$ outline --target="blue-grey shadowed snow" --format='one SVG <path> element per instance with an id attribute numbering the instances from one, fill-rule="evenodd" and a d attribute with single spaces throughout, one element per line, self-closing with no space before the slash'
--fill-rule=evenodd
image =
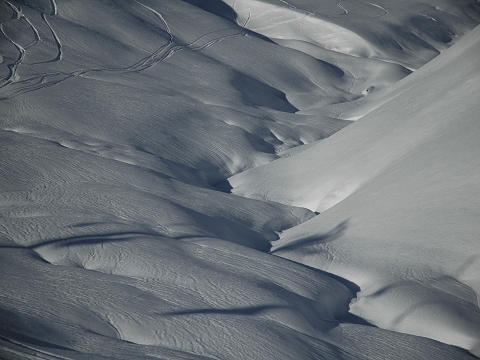
<path id="1" fill-rule="evenodd" d="M 218 190 L 222 192 L 229 193 L 231 193 L 231 191 L 233 188 L 230 183 L 226 178 L 213 186 Z"/>
<path id="2" fill-rule="evenodd" d="M 274 248 L 270 253 L 274 253 L 283 250 L 292 250 L 301 247 L 306 247 L 310 245 L 331 242 L 343 235 L 348 227 L 348 219 L 342 222 L 335 227 L 330 231 L 326 233 L 308 237 L 288 242 L 288 243 L 276 246 Z"/>
<path id="3" fill-rule="evenodd" d="M 0 248 L 19 248 L 35 250 L 47 245 L 56 245 L 60 247 L 66 247 L 88 245 L 104 244 L 112 242 L 119 242 L 132 240 L 139 236 L 158 236 L 158 234 L 151 232 L 118 232 L 118 233 L 83 235 L 57 239 L 45 240 L 30 246 L 12 245 L 0 245 Z"/>
<path id="4" fill-rule="evenodd" d="M 160 314 L 163 316 L 182 316 L 187 315 L 208 314 L 231 315 L 238 315 L 245 316 L 258 315 L 273 309 L 278 309 L 289 308 L 288 306 L 276 305 L 266 305 L 262 306 L 256 306 L 236 308 L 224 309 L 214 309 L 210 308 L 200 309 L 196 309 L 173 312 L 168 312 Z"/>
<path id="5" fill-rule="evenodd" d="M 317 206 L 318 180 L 303 198 L 310 206 L 229 195 L 211 188 L 225 178 L 274 163 L 308 153 L 328 137 L 359 117 L 342 115 L 363 108 L 410 73 L 400 63 L 415 69 L 445 49 L 476 25 L 463 10 L 477 1 L 433 0 L 376 1 L 256 0 L 42 0 L 0 1 L 0 94 L 0 245 L 0 310 L 0 359 L 8 348 L 24 357 L 134 360 L 172 359 L 275 360 L 324 358 L 330 360 L 418 360 L 434 354 L 437 360 L 468 358 L 456 348 L 428 338 L 442 326 L 436 326 L 419 336 L 410 335 L 445 311 L 432 312 L 410 329 L 391 329 L 370 316 L 390 317 L 400 327 L 418 314 L 409 312 L 409 300 L 421 293 L 418 287 L 398 286 L 398 291 L 412 288 L 402 307 L 394 290 L 359 267 L 372 254 L 367 270 L 394 262 L 398 247 L 379 258 L 377 249 L 359 256 L 379 229 L 384 210 L 375 218 L 376 232 L 362 239 L 355 230 L 365 221 L 352 217 L 345 234 L 340 224 L 349 214 L 325 221 L 331 212 Z M 475 264 L 465 265 L 448 279 L 427 277 L 434 310 L 439 298 L 472 314 L 473 294 L 464 286 L 475 272 Z M 287 254 L 330 257 L 333 266 L 316 270 L 299 264 L 302 258 L 282 259 Z M 432 94 L 462 101 L 470 92 L 454 93 L 450 80 L 447 86 L 433 86 L 416 96 L 416 100 Z M 327 196 L 329 205 L 356 190 L 357 183 L 337 182 L 329 175 L 334 187 Z M 430 15 L 453 32 L 452 43 L 445 44 L 434 20 L 417 17 L 421 25 L 407 21 L 412 14 Z M 348 258 L 333 251 L 350 241 L 348 247 L 357 265 L 347 272 Z M 264 186 L 274 187 L 277 180 L 300 164 L 294 164 L 265 179 Z M 373 305 L 374 313 L 362 312 L 362 305 L 384 298 L 389 311 Z M 461 338 L 464 326 L 446 327 L 446 339 Z M 461 234 L 466 228 L 452 236 L 448 249 L 462 251 Z M 373 134 L 398 113 L 393 109 L 373 132 L 360 137 L 371 143 Z M 320 165 L 326 156 L 320 156 L 309 168 L 328 174 L 332 167 Z M 291 234 L 310 219 L 315 231 Z M 415 238 L 434 251 L 436 239 Z M 358 138 L 353 136 L 342 142 L 342 149 L 349 149 Z M 397 172 L 393 183 L 406 173 L 410 182 L 412 171 Z M 281 194 L 288 193 L 289 183 L 281 183 Z M 381 194 L 374 194 L 362 203 L 374 202 Z M 272 241 L 281 251 L 269 254 Z M 295 187 L 296 193 L 305 191 L 307 183 Z M 383 229 L 394 222 L 389 219 L 381 223 Z M 404 239 L 406 225 L 396 238 Z M 322 213 L 317 218 L 307 207 Z M 441 257 L 433 266 L 444 266 Z M 417 187 L 421 192 L 435 187 Z M 413 116 L 402 117 L 402 125 Z M 460 179 L 464 169 L 454 173 Z M 399 219 L 397 210 L 390 219 Z"/>
<path id="6" fill-rule="evenodd" d="M 54 341 L 59 338 L 60 334 L 56 330 L 54 326 L 50 326 L 34 317 L 23 314 L 16 314 L 15 312 L 0 308 L 0 338 L 6 339 L 17 342 L 25 343 L 46 348 L 64 350 L 70 350 L 69 348 L 55 344 Z M 53 342 L 47 342 L 25 334 L 25 329 L 30 329 L 32 336 L 37 331 L 47 335 Z M 71 337 L 68 341 L 75 341 Z"/>
<path id="7" fill-rule="evenodd" d="M 236 20 L 237 16 L 236 12 L 232 8 L 226 4 L 221 0 L 181 0 L 195 6 L 199 8 L 233 22 Z"/>
<path id="8" fill-rule="evenodd" d="M 231 82 L 232 86 L 239 90 L 243 95 L 245 103 L 257 106 L 264 107 L 280 111 L 291 113 L 295 113 L 298 109 L 288 102 L 285 93 L 249 76 L 238 74 Z"/>
<path id="9" fill-rule="evenodd" d="M 231 22 L 236 23 L 237 17 L 237 13 L 228 5 L 221 0 L 181 0 L 199 8 L 210 13 L 218 16 L 227 20 Z M 255 32 L 248 29 L 244 29 L 248 34 L 270 43 L 275 43 L 267 37 Z"/>

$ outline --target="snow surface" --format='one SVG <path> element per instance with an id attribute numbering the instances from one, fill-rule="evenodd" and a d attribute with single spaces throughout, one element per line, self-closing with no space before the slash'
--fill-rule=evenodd
<path id="1" fill-rule="evenodd" d="M 478 98 L 480 75 L 477 61 L 480 57 L 480 26 L 458 43 L 422 68 L 393 86 L 394 90 L 382 98 L 382 105 L 342 131 L 298 154 L 237 175 L 229 179 L 235 194 L 266 199 L 302 207 L 321 212 L 320 216 L 284 232 L 271 250 L 276 254 L 339 275 L 357 284 L 362 290 L 350 311 L 380 327 L 428 337 L 470 349 L 479 355 L 480 313 L 477 296 L 480 291 L 480 246 L 478 242 L 480 210 L 478 199 L 480 192 L 480 149 L 478 145 L 480 104 Z"/>
<path id="2" fill-rule="evenodd" d="M 480 354 L 479 266 L 479 175 L 478 118 L 480 7 L 477 1 L 429 0 L 416 1 L 208 0 L 101 0 L 0 1 L 0 359 L 468 359 Z"/>

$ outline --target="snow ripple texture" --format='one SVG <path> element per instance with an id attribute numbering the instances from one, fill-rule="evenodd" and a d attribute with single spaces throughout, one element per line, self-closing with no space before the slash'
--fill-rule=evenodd
<path id="1" fill-rule="evenodd" d="M 468 359 L 479 356 L 478 209 L 474 201 L 479 182 L 476 144 L 478 105 L 478 49 L 480 6 L 473 0 L 374 1 L 246 0 L 94 0 L 1 0 L 0 9 L 0 359 Z"/>

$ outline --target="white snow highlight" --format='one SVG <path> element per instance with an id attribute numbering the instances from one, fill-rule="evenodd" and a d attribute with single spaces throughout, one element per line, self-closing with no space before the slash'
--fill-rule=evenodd
<path id="1" fill-rule="evenodd" d="M 478 306 L 478 194 L 478 73 L 480 8 L 475 0 L 367 1 L 253 0 L 20 1 L 0 1 L 0 358 L 5 359 L 399 359 L 472 359 L 479 355 L 480 312 Z"/>

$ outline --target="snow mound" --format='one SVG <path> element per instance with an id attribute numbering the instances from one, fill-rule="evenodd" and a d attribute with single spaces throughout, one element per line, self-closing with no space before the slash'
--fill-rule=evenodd
<path id="1" fill-rule="evenodd" d="M 313 219 L 283 233 L 272 249 L 275 254 L 337 274 L 358 284 L 362 290 L 351 311 L 383 328 L 424 336 L 466 348 L 479 355 L 480 314 L 477 299 L 480 289 L 477 275 L 480 270 L 478 241 L 480 208 L 475 196 L 479 191 L 480 149 L 477 144 L 479 103 L 477 99 L 480 81 L 478 69 L 480 26 L 449 49 L 420 69 L 390 88 L 382 105 L 342 131 L 300 153 L 245 172 L 228 179 L 235 194 L 266 199 L 308 208 L 322 213 Z"/>
<path id="2" fill-rule="evenodd" d="M 307 210 L 305 197 L 297 206 L 270 201 L 262 194 L 257 200 L 231 194 L 227 179 L 236 174 L 248 189 L 245 170 L 281 163 L 282 156 L 314 169 L 310 156 L 320 141 L 347 127 L 353 119 L 402 98 L 394 84 L 451 45 L 479 22 L 473 1 L 440 1 L 404 2 L 394 5 L 360 2 L 266 1 L 172 0 L 66 1 L 46 0 L 1 1 L 0 7 L 0 355 L 1 359 L 312 359 L 422 359 L 471 359 L 470 353 L 449 343 L 470 349 L 474 339 L 464 334 L 477 328 L 473 274 L 476 259 L 454 269 L 447 251 L 440 251 L 432 268 L 401 265 L 402 272 L 392 270 L 378 259 L 362 271 L 366 279 L 380 279 L 378 284 L 408 284 L 381 290 L 362 281 L 347 254 L 333 256 L 343 266 L 321 271 L 316 256 L 312 268 L 268 253 L 294 258 L 308 237 L 294 235 L 318 221 L 313 210 L 330 205 L 376 178 L 377 164 L 368 165 L 368 151 L 352 148 L 367 161 L 353 186 L 339 169 L 331 178 L 344 181 L 343 190 L 334 184 L 326 202 L 319 193 Z M 463 131 L 440 119 L 436 130 L 411 139 L 413 145 L 428 146 L 417 138 L 448 140 Z M 333 245 L 350 232 L 350 223 L 336 217 L 321 238 Z M 391 140 L 370 127 L 359 132 L 367 144 Z M 388 165 L 401 160 L 396 146 L 379 159 L 388 175 Z M 463 89 L 458 78 L 438 101 L 445 102 Z M 466 237 L 475 233 L 472 226 L 458 239 L 461 256 L 468 249 Z M 447 316 L 454 325 L 455 340 L 448 339 L 442 321 Z M 471 49 L 464 43 L 458 71 L 464 71 Z M 281 193 L 292 197 L 292 183 L 286 180 L 268 186 L 283 186 Z M 417 301 L 433 301 L 441 300 L 437 307 L 419 306 Z M 378 307 L 381 320 L 371 310 L 372 298 Z M 422 319 L 422 327 L 412 330 L 416 316 Z M 402 288 L 415 293 L 406 300 Z M 466 221 L 477 214 L 464 211 Z M 397 133 L 409 130 L 399 123 Z M 416 289 L 430 289 L 425 297 Z M 447 315 L 437 317 L 435 308 Z"/>

